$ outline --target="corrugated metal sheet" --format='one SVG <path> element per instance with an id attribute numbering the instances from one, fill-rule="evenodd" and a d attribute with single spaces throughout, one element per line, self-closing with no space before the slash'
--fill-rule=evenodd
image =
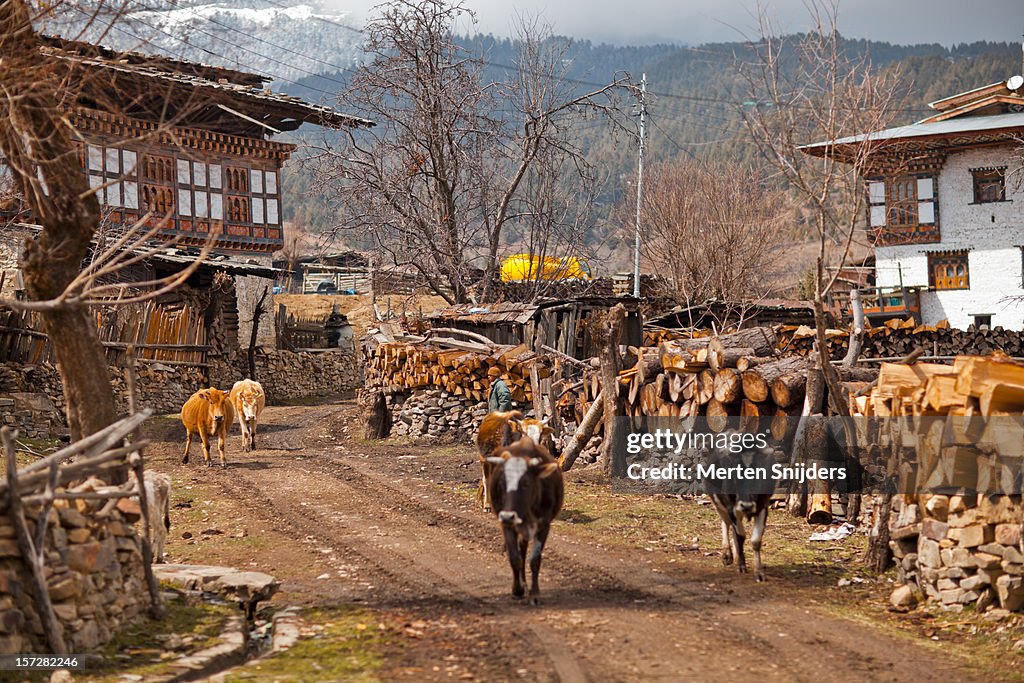
<path id="1" fill-rule="evenodd" d="M 889 141 L 961 133 L 993 131 L 1003 129 L 1024 128 L 1024 113 L 1010 113 L 987 116 L 968 116 L 931 123 L 918 123 L 862 134 L 802 146 L 800 149 L 809 151 L 816 150 L 833 145 L 853 144 L 865 141 Z"/>

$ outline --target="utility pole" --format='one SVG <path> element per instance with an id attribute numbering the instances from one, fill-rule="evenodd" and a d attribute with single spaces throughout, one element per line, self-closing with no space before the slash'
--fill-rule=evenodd
<path id="1" fill-rule="evenodd" d="M 639 117 L 639 146 L 635 230 L 634 271 L 633 297 L 640 298 L 640 261 L 642 192 L 646 127 L 646 73 L 642 77 L 638 99 Z"/>

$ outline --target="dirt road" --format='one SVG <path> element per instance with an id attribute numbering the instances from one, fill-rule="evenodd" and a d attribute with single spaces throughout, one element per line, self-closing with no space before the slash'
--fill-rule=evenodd
<path id="1" fill-rule="evenodd" d="M 542 606 L 531 607 L 510 598 L 511 578 L 494 520 L 474 506 L 477 465 L 470 447 L 372 446 L 355 439 L 352 405 L 268 408 L 261 426 L 257 452 L 242 454 L 236 427 L 229 445 L 229 470 L 203 468 L 196 449 L 190 466 L 180 466 L 180 430 L 168 419 L 152 428 L 151 466 L 174 477 L 176 501 L 189 500 L 172 512 L 170 558 L 258 567 L 284 579 L 281 602 L 291 604 L 360 604 L 406 622 L 405 638 L 381 674 L 397 680 L 662 681 L 699 680 L 762 681 L 931 681 L 940 670 L 948 680 L 973 680 L 959 665 L 936 650 L 829 613 L 816 602 L 814 588 L 801 595 L 766 555 L 769 581 L 762 585 L 702 554 L 627 547 L 575 530 L 573 522 L 555 522 L 541 573 Z M 580 475 L 568 473 L 567 508 L 574 508 L 573 483 Z M 205 525 L 218 527 L 224 542 L 200 534 Z M 193 539 L 180 539 L 189 528 Z"/>

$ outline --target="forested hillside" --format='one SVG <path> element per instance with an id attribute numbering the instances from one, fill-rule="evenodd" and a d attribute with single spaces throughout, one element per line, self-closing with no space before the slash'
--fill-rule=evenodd
<path id="1" fill-rule="evenodd" d="M 743 107 L 758 106 L 741 74 L 743 64 L 752 61 L 752 50 L 748 43 L 718 43 L 689 48 L 667 45 L 619 47 L 574 40 L 567 55 L 566 74 L 580 91 L 610 80 L 618 73 L 627 72 L 638 82 L 642 73 L 648 74 L 648 160 L 653 163 L 682 155 L 700 158 L 742 160 L 757 164 L 756 151 L 749 143 L 739 115 Z M 946 47 L 935 44 L 905 46 L 862 40 L 847 40 L 844 45 L 852 54 L 866 54 L 877 67 L 901 70 L 906 86 L 906 102 L 896 123 L 907 123 L 927 116 L 929 101 L 1001 80 L 1021 71 L 1020 47 L 1014 44 L 983 42 Z M 613 134 L 603 123 L 595 122 L 582 124 L 576 132 L 591 158 L 600 168 L 607 181 L 591 233 L 594 241 L 609 241 L 617 229 L 607 221 L 615 206 L 625 198 L 636 170 L 636 140 L 627 135 Z M 285 216 L 315 230 L 331 226 L 330 198 L 307 196 L 311 181 L 294 165 L 288 184 L 293 190 Z M 517 62 L 518 48 L 514 40 L 479 35 L 460 39 L 466 50 L 487 60 L 487 77 L 500 81 Z M 300 79 L 297 84 L 282 84 L 284 91 L 322 101 L 325 92 L 337 90 L 346 73 L 333 73 L 323 77 Z M 800 238 L 798 227 L 792 238 Z"/>

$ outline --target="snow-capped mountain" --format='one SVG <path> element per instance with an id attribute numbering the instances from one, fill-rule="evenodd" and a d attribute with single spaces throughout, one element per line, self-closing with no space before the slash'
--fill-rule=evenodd
<path id="1" fill-rule="evenodd" d="M 156 53 L 188 60 L 260 73 L 275 78 L 277 88 L 286 87 L 292 82 L 314 74 L 334 73 L 351 66 L 357 61 L 363 36 L 359 31 L 362 26 L 346 13 L 325 9 L 315 0 L 219 0 L 131 0 L 126 11 L 115 20 L 102 14 L 89 23 L 89 3 L 75 3 L 71 14 L 54 19 L 43 30 L 100 43 L 118 49 Z"/>

